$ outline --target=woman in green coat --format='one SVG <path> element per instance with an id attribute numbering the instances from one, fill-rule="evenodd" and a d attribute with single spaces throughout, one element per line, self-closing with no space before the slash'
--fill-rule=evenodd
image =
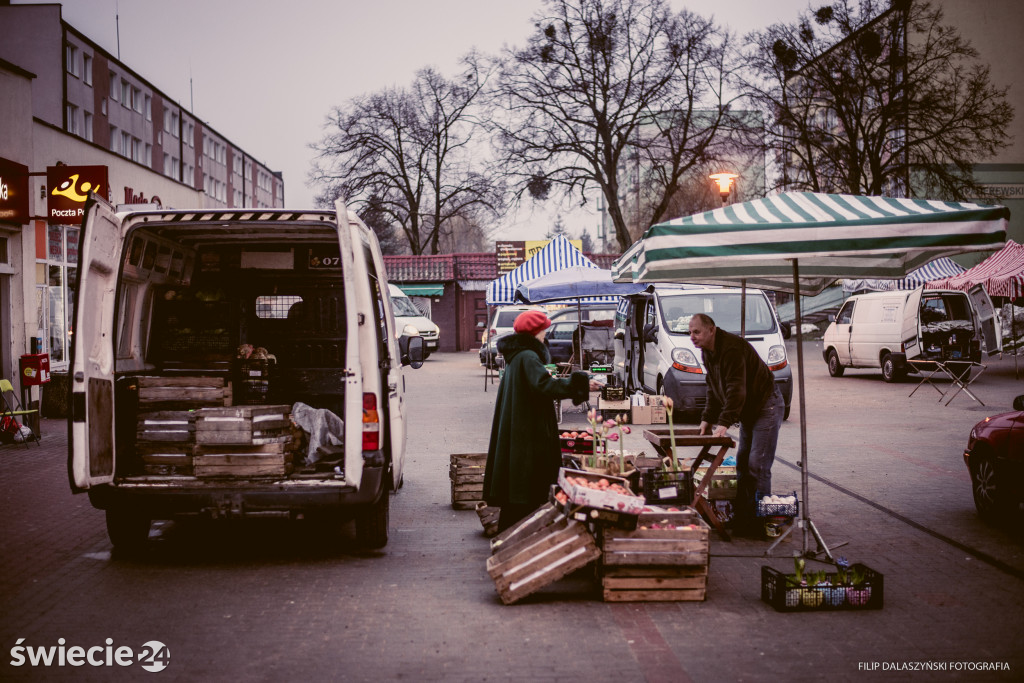
<path id="1" fill-rule="evenodd" d="M 567 379 L 553 378 L 545 366 L 551 360 L 543 340 L 552 321 L 540 311 L 526 311 L 517 317 L 513 326 L 515 333 L 499 340 L 497 346 L 505 361 L 505 369 L 497 394 L 484 480 L 484 499 L 488 505 L 500 507 L 499 530 L 506 529 L 525 517 L 548 499 L 550 485 L 556 483 L 561 461 L 561 455 L 554 401 L 570 397 L 575 405 L 587 400 L 591 389 L 600 388 L 598 383 L 589 381 L 586 372 L 575 372 Z"/>

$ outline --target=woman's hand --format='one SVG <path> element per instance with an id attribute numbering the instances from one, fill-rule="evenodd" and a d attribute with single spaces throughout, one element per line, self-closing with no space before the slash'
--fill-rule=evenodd
<path id="1" fill-rule="evenodd" d="M 589 382 L 589 387 L 591 392 L 599 391 L 603 388 L 604 384 L 596 380 L 592 379 Z"/>

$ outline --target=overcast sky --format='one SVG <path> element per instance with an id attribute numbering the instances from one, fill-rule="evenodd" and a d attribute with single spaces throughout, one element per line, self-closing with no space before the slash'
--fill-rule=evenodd
<path id="1" fill-rule="evenodd" d="M 446 75 L 454 74 L 459 57 L 474 47 L 485 53 L 497 53 L 503 45 L 523 45 L 532 28 L 531 16 L 541 7 L 541 0 L 373 0 L 358 3 L 350 0 L 285 0 L 281 2 L 255 2 L 251 0 L 71 0 L 63 4 L 63 19 L 116 56 L 118 52 L 117 14 L 120 20 L 120 60 L 202 120 L 284 177 L 287 207 L 312 207 L 315 190 L 305 185 L 313 154 L 308 146 L 320 138 L 324 121 L 332 106 L 341 105 L 354 96 L 393 86 L 407 86 L 418 69 L 431 65 Z M 779 21 L 791 21 L 809 4 L 807 0 L 729 0 L 719 3 L 671 0 L 673 7 L 711 15 L 741 35 Z M 564 214 L 566 226 L 574 234 L 585 226 L 594 237 L 598 223 L 595 211 L 547 208 L 531 213 L 528 208 L 506 221 L 501 239 L 541 239 L 556 212 Z"/>

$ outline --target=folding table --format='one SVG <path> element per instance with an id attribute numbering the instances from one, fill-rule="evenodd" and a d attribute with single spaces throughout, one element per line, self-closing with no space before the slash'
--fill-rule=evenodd
<path id="1" fill-rule="evenodd" d="M 949 396 L 945 404 L 948 406 L 951 402 L 961 391 L 983 406 L 985 405 L 982 400 L 969 390 L 969 386 L 981 376 L 987 366 L 977 362 L 961 360 L 938 360 L 908 359 L 907 362 L 921 374 L 922 378 L 919 383 L 908 396 L 913 396 L 920 387 L 927 383 L 933 387 L 940 395 L 939 402 Z M 934 383 L 931 379 L 945 375 L 953 383 L 944 390 Z M 956 370 L 962 371 L 965 366 L 970 366 L 964 380 Z M 975 375 L 974 368 L 980 369 Z"/>

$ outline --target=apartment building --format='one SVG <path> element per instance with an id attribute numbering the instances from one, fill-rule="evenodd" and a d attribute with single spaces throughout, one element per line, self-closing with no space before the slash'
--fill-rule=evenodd
<path id="1" fill-rule="evenodd" d="M 115 205 L 153 204 L 171 208 L 275 208 L 284 207 L 284 182 L 281 174 L 239 146 L 74 27 L 63 20 L 60 4 L 12 5 L 0 0 L 0 299 L 0 377 L 15 377 L 20 355 L 28 353 L 33 338 L 39 338 L 55 372 L 67 369 L 70 315 L 76 275 L 80 217 L 76 209 L 54 210 L 53 190 L 66 181 L 78 192 L 95 191 Z"/>

